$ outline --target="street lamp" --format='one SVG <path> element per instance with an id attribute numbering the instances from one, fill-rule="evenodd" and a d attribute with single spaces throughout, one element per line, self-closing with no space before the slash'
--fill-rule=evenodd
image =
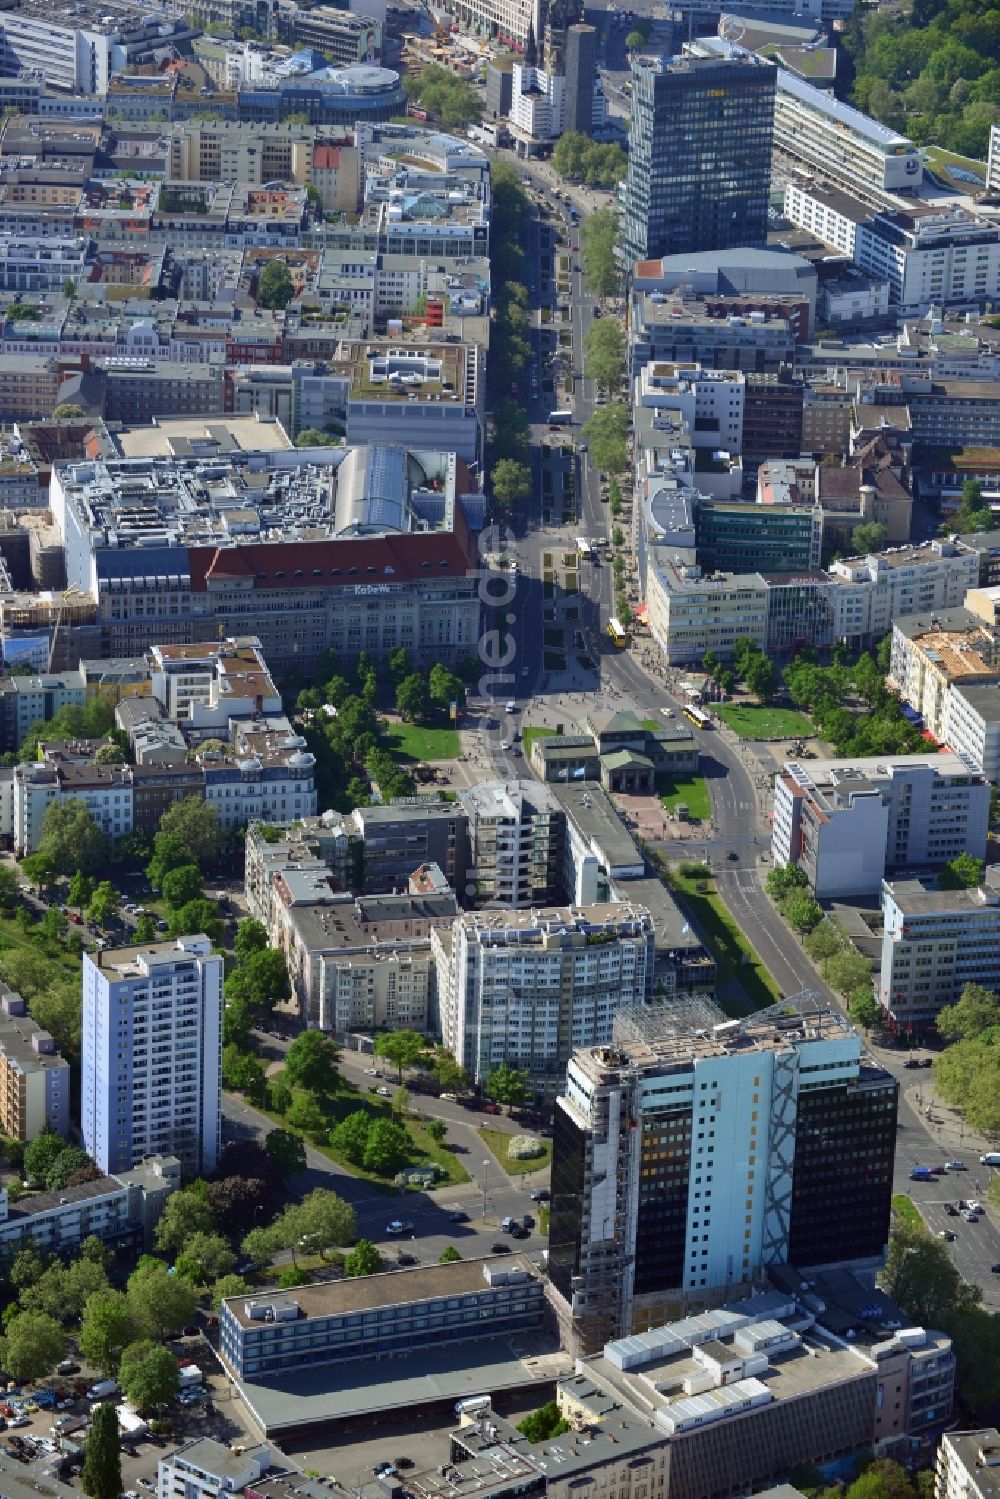
<path id="1" fill-rule="evenodd" d="M 482 1213 L 483 1221 L 485 1221 L 487 1205 L 488 1169 L 489 1161 L 485 1158 L 482 1163 L 484 1168 L 483 1185 L 483 1209 Z"/>

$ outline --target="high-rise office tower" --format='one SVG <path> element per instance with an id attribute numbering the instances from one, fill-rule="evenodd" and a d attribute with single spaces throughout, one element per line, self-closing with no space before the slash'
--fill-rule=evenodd
<path id="1" fill-rule="evenodd" d="M 84 955 L 81 1122 L 85 1149 L 106 1173 L 128 1170 L 153 1153 L 176 1155 L 191 1172 L 208 1174 L 218 1163 L 221 1131 L 221 1041 L 223 961 L 204 934 L 165 942 Z"/>
<path id="2" fill-rule="evenodd" d="M 628 270 L 638 261 L 683 253 L 735 247 L 759 247 L 765 245 L 772 145 L 776 67 L 753 56 L 716 60 L 685 56 L 669 59 L 637 60 L 632 68 L 632 109 L 628 170 L 624 191 L 624 250 Z"/>
<path id="3" fill-rule="evenodd" d="M 568 27 L 565 34 L 565 100 L 564 129 L 566 133 L 575 132 L 590 136 L 593 125 L 594 92 L 596 76 L 597 32 L 593 26 L 578 23 Z"/>
<path id="4" fill-rule="evenodd" d="M 799 1268 L 835 1262 L 875 1274 L 888 1238 L 898 1087 L 894 1077 L 865 1060 L 857 1033 L 807 995 L 740 1020 L 728 1020 L 708 1001 L 696 998 L 619 1011 L 612 1046 L 577 1051 L 569 1064 L 565 1091 L 557 1103 L 553 1147 L 549 1266 L 553 1302 L 566 1335 L 582 1351 L 749 1292 L 771 1265 L 791 1262 Z"/>

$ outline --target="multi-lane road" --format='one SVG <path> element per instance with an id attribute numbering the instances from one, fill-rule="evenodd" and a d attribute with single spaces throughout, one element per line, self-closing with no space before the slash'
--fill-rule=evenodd
<path id="1" fill-rule="evenodd" d="M 594 317 L 594 300 L 586 290 L 577 253 L 571 249 L 578 232 L 543 171 L 521 163 L 521 170 L 535 191 L 546 197 L 552 216 L 542 222 L 558 225 L 565 243 L 555 253 L 570 254 L 570 315 L 578 518 L 575 525 L 542 527 L 540 475 L 545 456 L 546 410 L 566 404 L 545 388 L 546 323 L 533 330 L 533 356 L 540 378 L 527 406 L 532 424 L 534 495 L 522 517 L 512 525 L 519 576 L 514 612 L 517 647 L 514 694 L 521 705 L 555 687 L 543 672 L 542 552 L 555 548 L 569 549 L 574 534 L 593 536 L 607 533 L 612 522 L 600 495 L 600 479 L 587 454 L 579 451 L 579 430 L 594 410 L 596 392 L 583 371 L 584 339 Z M 702 734 L 702 766 L 709 780 L 713 812 L 713 831 L 701 844 L 685 845 L 685 852 L 702 851 L 714 866 L 720 896 L 785 995 L 813 989 L 837 1008 L 839 1000 L 823 982 L 790 930 L 778 919 L 763 889 L 761 855 L 770 843 L 759 814 L 753 756 L 716 729 Z M 926 1187 L 908 1180 L 913 1164 L 943 1164 L 946 1155 L 905 1092 L 914 1075 L 904 1070 L 901 1053 L 882 1052 L 877 1059 L 901 1080 L 899 1126 L 894 1191 L 911 1194 L 932 1229 L 956 1234 L 948 1246 L 962 1277 L 982 1287 L 986 1306 L 1000 1310 L 1000 1275 L 993 1275 L 992 1264 L 1000 1264 L 1000 1232 L 985 1215 L 975 1225 L 945 1214 L 944 1202 L 984 1196 L 989 1168 L 979 1167 L 976 1152 L 968 1152 L 969 1173 L 940 1177 Z M 581 578 L 580 627 L 597 668 L 577 689 L 623 698 L 641 714 L 656 715 L 662 707 L 680 708 L 662 678 L 649 674 L 633 653 L 615 650 L 604 630 L 613 605 L 611 569 L 599 565 Z M 554 305 L 557 277 L 543 275 L 546 265 L 538 219 L 530 219 L 524 228 L 529 291 L 533 307 Z M 493 747 L 494 769 L 509 777 L 529 774 L 525 761 Z"/>

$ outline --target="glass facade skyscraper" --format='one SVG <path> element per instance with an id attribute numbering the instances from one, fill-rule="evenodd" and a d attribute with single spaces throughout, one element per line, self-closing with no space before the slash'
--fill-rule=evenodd
<path id="1" fill-rule="evenodd" d="M 681 253 L 740 247 L 760 247 L 765 244 L 772 147 L 776 68 L 756 58 L 704 59 L 685 56 L 671 59 L 642 59 L 633 64 L 629 166 L 624 188 L 624 253 L 628 271 L 638 261 Z"/>
<path id="2" fill-rule="evenodd" d="M 857 1033 L 809 994 L 739 1020 L 727 1020 L 708 1000 L 696 996 L 617 1011 L 612 1046 L 575 1051 L 555 1114 L 549 1247 L 550 1298 L 569 1346 L 590 1354 L 612 1340 L 721 1304 L 766 1285 L 769 1267 L 792 1263 L 799 1269 L 835 1262 L 873 1280 L 888 1240 L 898 1091 L 896 1079 L 867 1060 Z"/>

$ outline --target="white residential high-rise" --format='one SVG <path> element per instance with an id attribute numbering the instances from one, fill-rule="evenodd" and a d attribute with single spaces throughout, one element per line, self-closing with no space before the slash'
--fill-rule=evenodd
<path id="1" fill-rule="evenodd" d="M 527 1070 L 538 1089 L 561 1087 L 567 1062 L 575 1049 L 610 1042 L 614 1016 L 621 1004 L 644 1004 L 652 987 L 654 932 L 649 912 L 639 904 L 621 903 L 515 911 L 487 910 L 461 914 L 450 932 L 433 931 L 431 940 L 437 966 L 441 1024 L 445 1045 L 477 1081 L 485 1080 L 491 1070 L 502 1062 Z"/>
<path id="2" fill-rule="evenodd" d="M 99 952 L 84 956 L 81 1121 L 85 1149 L 106 1173 L 128 1170 L 153 1153 L 173 1154 L 193 1172 L 208 1173 L 218 1164 L 221 1130 L 221 1041 L 223 958 L 212 953 L 208 937 L 194 934 L 169 942 Z"/>

